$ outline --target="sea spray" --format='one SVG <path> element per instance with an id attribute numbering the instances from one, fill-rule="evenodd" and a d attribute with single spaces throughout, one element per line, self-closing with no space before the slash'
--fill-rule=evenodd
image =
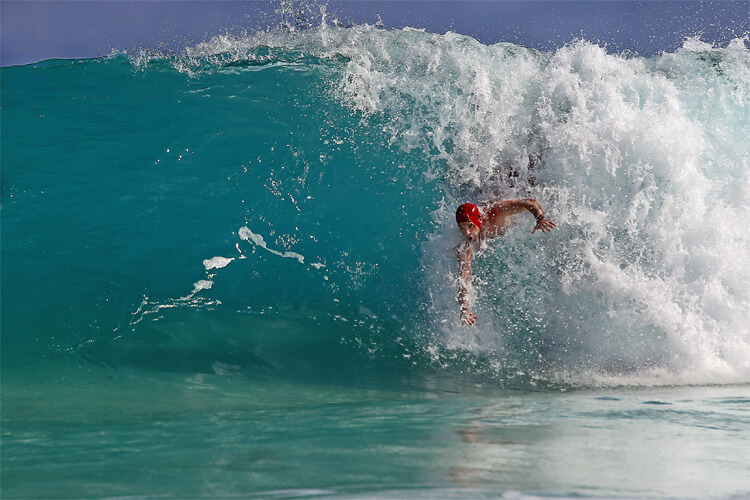
<path id="1" fill-rule="evenodd" d="M 569 382 L 579 370 L 587 381 L 615 373 L 621 375 L 619 383 L 651 381 L 694 383 L 744 381 L 748 372 L 748 295 L 748 269 L 733 257 L 746 254 L 750 244 L 737 221 L 747 217 L 748 203 L 740 186 L 747 186 L 748 149 L 739 136 L 746 122 L 750 95 L 747 77 L 748 51 L 743 48 L 689 50 L 690 43 L 676 55 L 666 54 L 654 60 L 628 59 L 610 55 L 598 47 L 582 42 L 559 49 L 538 72 L 539 92 L 522 112 L 535 118 L 534 133 L 544 145 L 541 157 L 544 167 L 533 172 L 538 181 L 521 192 L 505 188 L 508 196 L 531 195 L 540 199 L 560 231 L 536 238 L 518 228 L 494 245 L 481 269 L 478 308 L 490 320 L 478 328 L 480 341 L 457 326 L 444 330 L 449 342 L 470 338 L 471 348 L 506 346 L 509 334 L 515 338 L 507 349 L 523 352 L 523 363 L 548 374 L 560 371 Z M 715 114 L 705 112 L 706 103 L 694 97 L 704 91 L 716 102 Z M 455 307 L 449 294 L 436 304 L 448 316 Z M 450 274 L 449 257 L 440 265 L 438 274 Z M 445 240 L 430 246 L 429 253 L 438 252 Z M 676 68 L 665 69 L 666 60 L 677 60 Z M 702 77 L 680 73 L 688 66 Z M 441 279 L 434 285 L 445 290 L 449 280 Z M 718 150 L 722 166 L 713 168 Z M 529 217 L 518 226 L 533 227 Z M 727 132 L 717 135 L 715 125 Z M 460 168 L 451 170 L 462 177 Z"/>

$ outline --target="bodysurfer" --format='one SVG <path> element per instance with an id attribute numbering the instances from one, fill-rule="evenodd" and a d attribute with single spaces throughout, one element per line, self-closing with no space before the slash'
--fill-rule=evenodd
<path id="1" fill-rule="evenodd" d="M 466 203 L 459 206 L 456 212 L 456 220 L 462 235 L 468 240 L 456 246 L 459 278 L 458 300 L 460 307 L 462 325 L 470 325 L 475 323 L 477 316 L 470 309 L 469 293 L 471 286 L 471 265 L 473 253 L 478 250 L 481 242 L 503 235 L 511 225 L 513 216 L 528 211 L 535 217 L 536 221 L 532 234 L 539 230 L 546 232 L 551 231 L 556 225 L 546 217 L 539 203 L 534 199 L 519 199 L 493 202 L 485 210 L 481 210 L 475 205 L 471 203 Z"/>

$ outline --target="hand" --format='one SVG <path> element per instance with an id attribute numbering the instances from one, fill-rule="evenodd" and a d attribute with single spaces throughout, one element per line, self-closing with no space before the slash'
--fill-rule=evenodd
<path id="1" fill-rule="evenodd" d="M 464 325 L 471 325 L 475 323 L 478 316 L 472 312 L 467 308 L 462 308 L 461 311 L 461 323 Z"/>
<path id="2" fill-rule="evenodd" d="M 556 226 L 553 222 L 546 218 L 541 218 L 537 223 L 535 227 L 532 232 L 533 235 L 537 230 L 541 230 L 543 232 L 548 232 L 552 230 Z"/>

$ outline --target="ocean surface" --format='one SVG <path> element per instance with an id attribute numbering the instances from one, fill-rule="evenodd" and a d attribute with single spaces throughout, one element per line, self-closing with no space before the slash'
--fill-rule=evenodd
<path id="1" fill-rule="evenodd" d="M 681 49 L 648 57 L 614 53 L 582 39 L 547 53 L 504 42 L 488 46 L 461 34 L 327 25 L 218 37 L 177 54 L 117 53 L 99 59 L 59 60 L 2 68 L 2 303 L 1 498 L 745 498 L 750 492 L 750 54 L 746 37 L 720 47 L 688 38 Z M 532 235 L 533 217 L 521 215 L 505 236 L 489 243 L 474 263 L 476 327 L 459 325 L 454 247 L 460 240 L 453 216 L 458 203 L 518 197 L 538 199 L 558 229 Z"/>

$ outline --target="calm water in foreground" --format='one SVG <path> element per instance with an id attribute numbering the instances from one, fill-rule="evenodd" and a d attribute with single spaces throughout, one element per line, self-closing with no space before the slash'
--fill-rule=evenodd
<path id="1" fill-rule="evenodd" d="M 383 390 L 298 384 L 256 383 L 211 375 L 145 377 L 131 373 L 102 384 L 57 382 L 24 387 L 14 384 L 4 390 L 2 438 L 3 498 L 189 498 L 262 497 L 451 498 L 549 495 L 567 497 L 729 498 L 749 494 L 750 390 L 747 386 L 555 391 L 495 390 L 485 387 L 452 387 L 448 381 L 425 381 L 442 387 Z"/>

